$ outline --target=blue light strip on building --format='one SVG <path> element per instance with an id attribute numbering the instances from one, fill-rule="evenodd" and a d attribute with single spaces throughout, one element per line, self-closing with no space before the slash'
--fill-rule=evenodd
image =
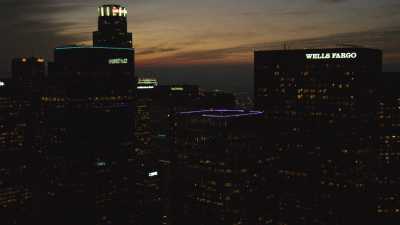
<path id="1" fill-rule="evenodd" d="M 58 47 L 54 49 L 57 50 L 61 50 L 78 49 L 102 49 L 119 50 L 127 50 L 134 51 L 134 49 L 132 48 L 126 48 L 110 47 L 106 47 L 90 46 L 73 46 L 69 47 Z"/>

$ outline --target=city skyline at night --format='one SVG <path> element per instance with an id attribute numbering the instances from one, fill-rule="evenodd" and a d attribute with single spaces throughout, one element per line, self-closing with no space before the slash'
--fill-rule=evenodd
<path id="1" fill-rule="evenodd" d="M 0 55 L 0 77 L 9 77 L 9 64 L 10 56 L 41 56 L 48 60 L 52 58 L 52 49 L 58 45 L 79 44 L 91 44 L 91 32 L 95 29 L 96 11 L 95 5 L 117 3 L 128 6 L 128 19 L 130 23 L 128 29 L 134 32 L 136 55 L 136 62 L 138 69 L 138 75 L 155 74 L 167 84 L 177 80 L 183 83 L 199 83 L 211 89 L 221 86 L 225 89 L 232 90 L 249 91 L 252 83 L 248 81 L 252 74 L 252 49 L 281 49 L 285 46 L 292 49 L 299 48 L 310 48 L 333 47 L 342 44 L 355 44 L 384 50 L 384 71 L 394 71 L 400 69 L 400 47 L 397 41 L 400 36 L 400 16 L 396 13 L 400 8 L 400 4 L 394 0 L 375 1 L 355 0 L 344 0 L 338 1 L 328 0 L 280 1 L 262 1 L 254 0 L 245 2 L 220 0 L 216 1 L 184 1 L 175 0 L 161 1 L 157 0 L 128 2 L 96 1 L 35 1 L 14 2 L 6 0 L 0 6 L 9 9 L 0 16 L 13 19 L 8 23 L 2 23 L 0 27 L 9 31 L 0 38 L 3 51 Z M 229 85 L 223 82 L 223 76 L 231 76 L 233 81 Z M 17 44 L 14 39 L 20 40 Z M 234 65 L 235 69 L 230 68 Z"/>
<path id="2" fill-rule="evenodd" d="M 400 72 L 400 45 L 397 41 L 400 34 L 398 10 L 400 5 L 393 0 L 374 1 L 370 0 L 251 0 L 247 2 L 236 0 L 180 0 L 138 0 L 134 2 L 33 0 L 22 3 L 6 0 L 0 4 L 3 9 L 1 27 L 5 32 L 0 37 L 0 148 L 0 225 L 243 225 L 381 225 L 397 224 L 400 219 L 400 149 Z"/>

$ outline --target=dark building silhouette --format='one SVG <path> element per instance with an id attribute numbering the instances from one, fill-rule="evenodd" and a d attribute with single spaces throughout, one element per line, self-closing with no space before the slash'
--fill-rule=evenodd
<path id="1" fill-rule="evenodd" d="M 43 58 L 29 57 L 24 57 L 22 58 L 16 58 L 12 60 L 11 70 L 12 72 L 12 76 L 13 80 L 22 81 L 43 80 L 45 75 L 45 61 Z"/>
<path id="2" fill-rule="evenodd" d="M 382 54 L 380 50 L 364 48 L 345 48 L 271 51 L 256 51 L 254 60 L 255 83 L 254 110 L 242 110 L 235 107 L 250 108 L 254 103 L 245 93 L 235 94 L 219 91 L 204 92 L 195 85 L 160 85 L 156 79 L 135 77 L 135 52 L 132 41 L 132 35 L 127 28 L 127 9 L 119 5 L 103 5 L 98 8 L 98 31 L 93 32 L 93 46 L 68 45 L 54 48 L 54 62 L 49 62 L 47 71 L 45 59 L 33 57 L 14 58 L 11 65 L 12 78 L 0 80 L 0 224 L 87 225 L 248 225 L 274 224 L 279 225 L 310 225 L 397 224 L 400 218 L 400 181 L 398 173 L 400 160 L 400 108 L 399 73 L 382 73 Z"/>
<path id="3" fill-rule="evenodd" d="M 267 189 L 268 165 L 270 160 L 268 150 L 264 148 L 263 139 L 260 132 L 263 118 L 262 112 L 239 110 L 202 110 L 177 113 L 173 121 L 172 140 L 174 157 L 173 164 L 174 178 L 172 187 L 174 191 L 173 200 L 174 211 L 173 218 L 174 224 L 200 224 L 204 225 L 243 224 L 266 224 L 262 221 L 266 216 L 270 218 L 268 204 L 271 204 L 264 194 Z"/>
<path id="4" fill-rule="evenodd" d="M 170 128 L 172 115 L 179 110 L 194 109 L 199 102 L 199 87 L 191 85 L 159 85 L 155 79 L 145 78 L 139 78 L 138 85 L 137 95 L 136 128 L 135 132 L 136 142 L 135 151 L 136 155 L 135 162 L 136 185 L 135 188 L 137 208 L 142 209 L 137 211 L 138 224 L 172 224 L 171 217 L 172 210 L 171 195 L 171 181 L 172 177 L 171 162 Z"/>
<path id="5" fill-rule="evenodd" d="M 132 33 L 127 32 L 127 8 L 123 7 L 119 5 L 103 5 L 98 8 L 98 15 L 99 13 L 98 22 L 98 31 L 93 32 L 93 46 L 112 47 L 119 47 L 132 48 L 133 45 L 132 40 Z"/>
<path id="6" fill-rule="evenodd" d="M 41 172 L 40 221 L 47 224 L 83 225 L 94 224 L 129 224 L 134 223 L 134 213 L 130 210 L 135 210 L 130 188 L 134 185 L 134 166 L 130 164 L 130 159 L 134 157 L 134 131 L 136 79 L 134 75 L 134 49 L 118 40 L 110 36 L 126 26 L 126 14 L 122 14 L 121 18 L 100 18 L 99 36 L 95 36 L 95 46 L 66 46 L 56 48 L 54 52 L 54 62 L 49 64 L 49 76 L 46 82 L 46 87 L 41 97 L 42 133 L 41 151 L 45 160 Z"/>
<path id="7" fill-rule="evenodd" d="M 214 90 L 216 91 L 204 92 L 202 93 L 200 99 L 199 108 L 205 108 L 212 109 L 212 108 L 216 109 L 220 108 L 235 109 L 236 107 L 236 99 L 234 95 L 235 94 L 224 92 L 225 91 Z"/>
<path id="8" fill-rule="evenodd" d="M 136 124 L 135 135 L 137 143 L 136 147 L 138 151 L 145 152 L 150 152 L 152 142 L 155 131 L 153 127 L 153 119 L 154 121 L 153 111 L 154 89 L 157 88 L 158 83 L 156 79 L 150 78 L 139 78 L 138 82 L 137 91 Z"/>
<path id="9" fill-rule="evenodd" d="M 264 132 L 269 141 L 268 148 L 275 153 L 276 159 L 273 164 L 274 176 L 269 185 L 275 189 L 272 193 L 274 195 L 275 209 L 272 224 L 304 225 L 321 224 L 369 224 L 375 212 L 375 203 L 369 177 L 374 162 L 372 145 L 373 139 L 375 103 L 374 99 L 375 93 L 374 83 L 382 70 L 382 52 L 378 50 L 359 48 L 344 48 L 340 49 L 291 50 L 277 51 L 255 51 L 255 104 L 257 109 L 265 111 L 266 125 Z"/>
<path id="10" fill-rule="evenodd" d="M 24 94 L 28 98 L 38 98 L 39 94 L 41 90 L 43 80 L 45 79 L 45 75 L 46 63 L 43 58 L 29 57 L 23 57 L 21 58 L 16 58 L 12 60 L 11 68 L 12 78 L 13 82 L 20 88 L 20 94 Z"/>
<path id="11" fill-rule="evenodd" d="M 4 79 L 0 81 L 0 178 L 0 216 L 2 224 L 25 224 L 31 220 L 33 204 L 32 194 L 33 190 L 33 182 L 32 175 L 34 175 L 32 170 L 31 149 L 31 144 L 30 140 L 31 134 L 28 120 L 30 111 L 31 104 L 25 97 L 14 81 L 10 79 Z"/>
<path id="12" fill-rule="evenodd" d="M 376 191 L 376 214 L 377 219 L 374 224 L 396 224 L 399 220 L 400 207 L 399 184 L 399 170 L 400 152 L 399 148 L 400 140 L 399 134 L 400 124 L 400 93 L 399 89 L 400 79 L 400 73 L 383 73 L 376 83 L 377 92 L 376 93 L 376 111 L 375 122 L 377 126 L 374 133 L 375 140 L 376 160 L 376 167 L 371 173 L 371 178 L 375 184 L 374 190 Z"/>

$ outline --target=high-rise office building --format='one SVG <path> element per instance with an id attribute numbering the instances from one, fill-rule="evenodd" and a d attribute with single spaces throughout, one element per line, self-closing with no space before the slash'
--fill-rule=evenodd
<path id="1" fill-rule="evenodd" d="M 158 84 L 157 80 L 152 78 L 138 78 L 137 93 L 136 118 L 136 126 L 135 130 L 136 144 L 137 151 L 143 153 L 150 153 L 152 148 L 151 146 L 153 138 L 154 133 L 153 122 L 153 113 L 154 90 Z"/>
<path id="2" fill-rule="evenodd" d="M 135 134 L 136 140 L 134 161 L 136 166 L 134 170 L 136 175 L 135 196 L 137 207 L 142 210 L 137 211 L 136 217 L 139 224 L 172 224 L 171 217 L 172 210 L 171 206 L 170 197 L 171 193 L 170 184 L 172 176 L 171 173 L 170 138 L 169 140 L 171 121 L 172 115 L 179 110 L 188 110 L 192 109 L 198 104 L 199 94 L 199 87 L 190 85 L 158 85 L 157 80 L 149 78 L 142 78 L 138 79 L 137 96 L 136 127 Z"/>
<path id="3" fill-rule="evenodd" d="M 375 210 L 373 195 L 368 176 L 373 162 L 372 139 L 374 111 L 375 105 L 373 99 L 375 78 L 380 75 L 382 68 L 382 51 L 363 48 L 340 48 L 336 49 L 255 51 L 255 108 L 265 111 L 266 125 L 264 132 L 269 141 L 268 147 L 277 156 L 273 168 L 276 175 L 270 182 L 275 189 L 275 216 L 273 224 L 303 225 L 322 224 L 368 224 Z"/>
<path id="4" fill-rule="evenodd" d="M 400 126 L 400 92 L 398 88 L 400 81 L 400 73 L 383 73 L 377 83 L 376 102 L 376 113 L 375 122 L 377 126 L 374 133 L 375 144 L 374 148 L 376 151 L 376 166 L 371 173 L 371 178 L 375 184 L 376 196 L 376 219 L 375 224 L 395 224 L 399 221 L 400 207 L 400 196 L 398 192 L 400 185 L 400 176 L 399 172 L 400 160 L 400 152 L 399 148 L 400 140 L 399 132 Z"/>
<path id="5" fill-rule="evenodd" d="M 132 33 L 128 32 L 127 25 L 127 14 L 128 16 L 127 8 L 119 5 L 103 5 L 98 8 L 98 31 L 93 32 L 93 46 L 112 47 L 119 47 L 130 48 L 133 46 L 132 39 Z"/>
<path id="6" fill-rule="evenodd" d="M 171 142 L 174 146 L 173 152 L 175 157 L 172 161 L 174 176 L 172 188 L 175 192 L 173 196 L 173 218 L 174 224 L 214 225 L 251 224 L 264 224 L 271 220 L 270 196 L 266 194 L 269 185 L 268 174 L 271 160 L 268 149 L 264 149 L 263 138 L 259 129 L 263 123 L 263 113 L 256 111 L 234 110 L 202 110 L 177 113 L 173 121 L 172 136 Z"/>
<path id="7" fill-rule="evenodd" d="M 84 224 L 126 224 L 133 223 L 134 218 L 129 218 L 135 206 L 130 194 L 133 190 L 128 189 L 133 181 L 133 173 L 128 171 L 134 168 L 129 163 L 129 159 L 134 150 L 134 135 L 136 79 L 134 75 L 134 51 L 131 44 L 124 43 L 120 38 L 116 38 L 124 28 L 126 33 L 126 14 L 124 10 L 120 15 L 110 14 L 110 18 L 100 18 L 101 25 L 98 35 L 94 37 L 95 46 L 66 46 L 56 48 L 54 52 L 54 61 L 49 66 L 49 77 L 42 97 L 43 135 L 41 152 L 45 155 L 46 163 L 43 167 L 42 209 L 41 220 L 53 224 L 77 225 Z"/>
<path id="8" fill-rule="evenodd" d="M 29 81 L 36 80 L 40 80 L 44 79 L 45 73 L 45 61 L 43 58 L 29 57 L 25 57 L 21 58 L 16 58 L 12 60 L 12 64 L 11 68 L 12 78 L 19 81 L 26 80 L 24 81 L 31 80 Z"/>
<path id="9" fill-rule="evenodd" d="M 21 58 L 16 58 L 12 60 L 11 68 L 12 78 L 14 83 L 17 82 L 20 88 L 20 92 L 25 93 L 26 97 L 33 98 L 33 97 L 37 98 L 41 88 L 45 75 L 46 62 L 43 58 L 29 57 L 23 57 Z"/>
<path id="10" fill-rule="evenodd" d="M 29 126 L 28 120 L 30 111 L 30 102 L 21 94 L 20 90 L 14 81 L 10 79 L 0 80 L 0 174 L 0 213 L 1 223 L 6 224 L 26 224 L 31 220 L 33 203 L 32 201 L 33 183 L 32 159 Z"/>

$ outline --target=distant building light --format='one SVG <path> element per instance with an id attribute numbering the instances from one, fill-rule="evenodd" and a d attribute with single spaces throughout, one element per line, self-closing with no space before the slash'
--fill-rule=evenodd
<path id="1" fill-rule="evenodd" d="M 137 85 L 138 84 L 137 90 L 138 89 L 153 89 L 158 85 L 158 81 L 156 79 L 152 78 L 140 78 L 139 77 Z"/>
<path id="2" fill-rule="evenodd" d="M 158 83 L 157 79 L 151 78 L 139 78 L 138 81 L 138 85 L 145 86 L 143 85 L 148 85 L 157 86 L 158 84 Z"/>
<path id="3" fill-rule="evenodd" d="M 154 86 L 138 86 L 137 89 L 154 89 Z"/>
<path id="4" fill-rule="evenodd" d="M 126 58 L 117 58 L 115 59 L 109 59 L 108 63 L 111 64 L 128 64 L 128 59 Z"/>
<path id="5" fill-rule="evenodd" d="M 4 85 L 6 84 L 2 81 L 0 81 L 0 87 L 6 86 Z"/>
<path id="6" fill-rule="evenodd" d="M 37 58 L 37 62 L 42 63 L 44 63 L 44 59 L 43 58 L 39 58 L 38 60 Z"/>
<path id="7" fill-rule="evenodd" d="M 182 87 L 173 87 L 172 86 L 171 91 L 184 91 L 184 88 Z"/>
<path id="8" fill-rule="evenodd" d="M 157 171 L 153 172 L 152 172 L 147 175 L 150 177 L 154 177 L 159 175 Z"/>
<path id="9" fill-rule="evenodd" d="M 27 62 L 27 59 L 26 58 L 22 58 L 21 61 L 23 62 Z"/>
<path id="10" fill-rule="evenodd" d="M 97 166 L 99 167 L 103 167 L 106 166 L 106 162 L 97 162 Z"/>

